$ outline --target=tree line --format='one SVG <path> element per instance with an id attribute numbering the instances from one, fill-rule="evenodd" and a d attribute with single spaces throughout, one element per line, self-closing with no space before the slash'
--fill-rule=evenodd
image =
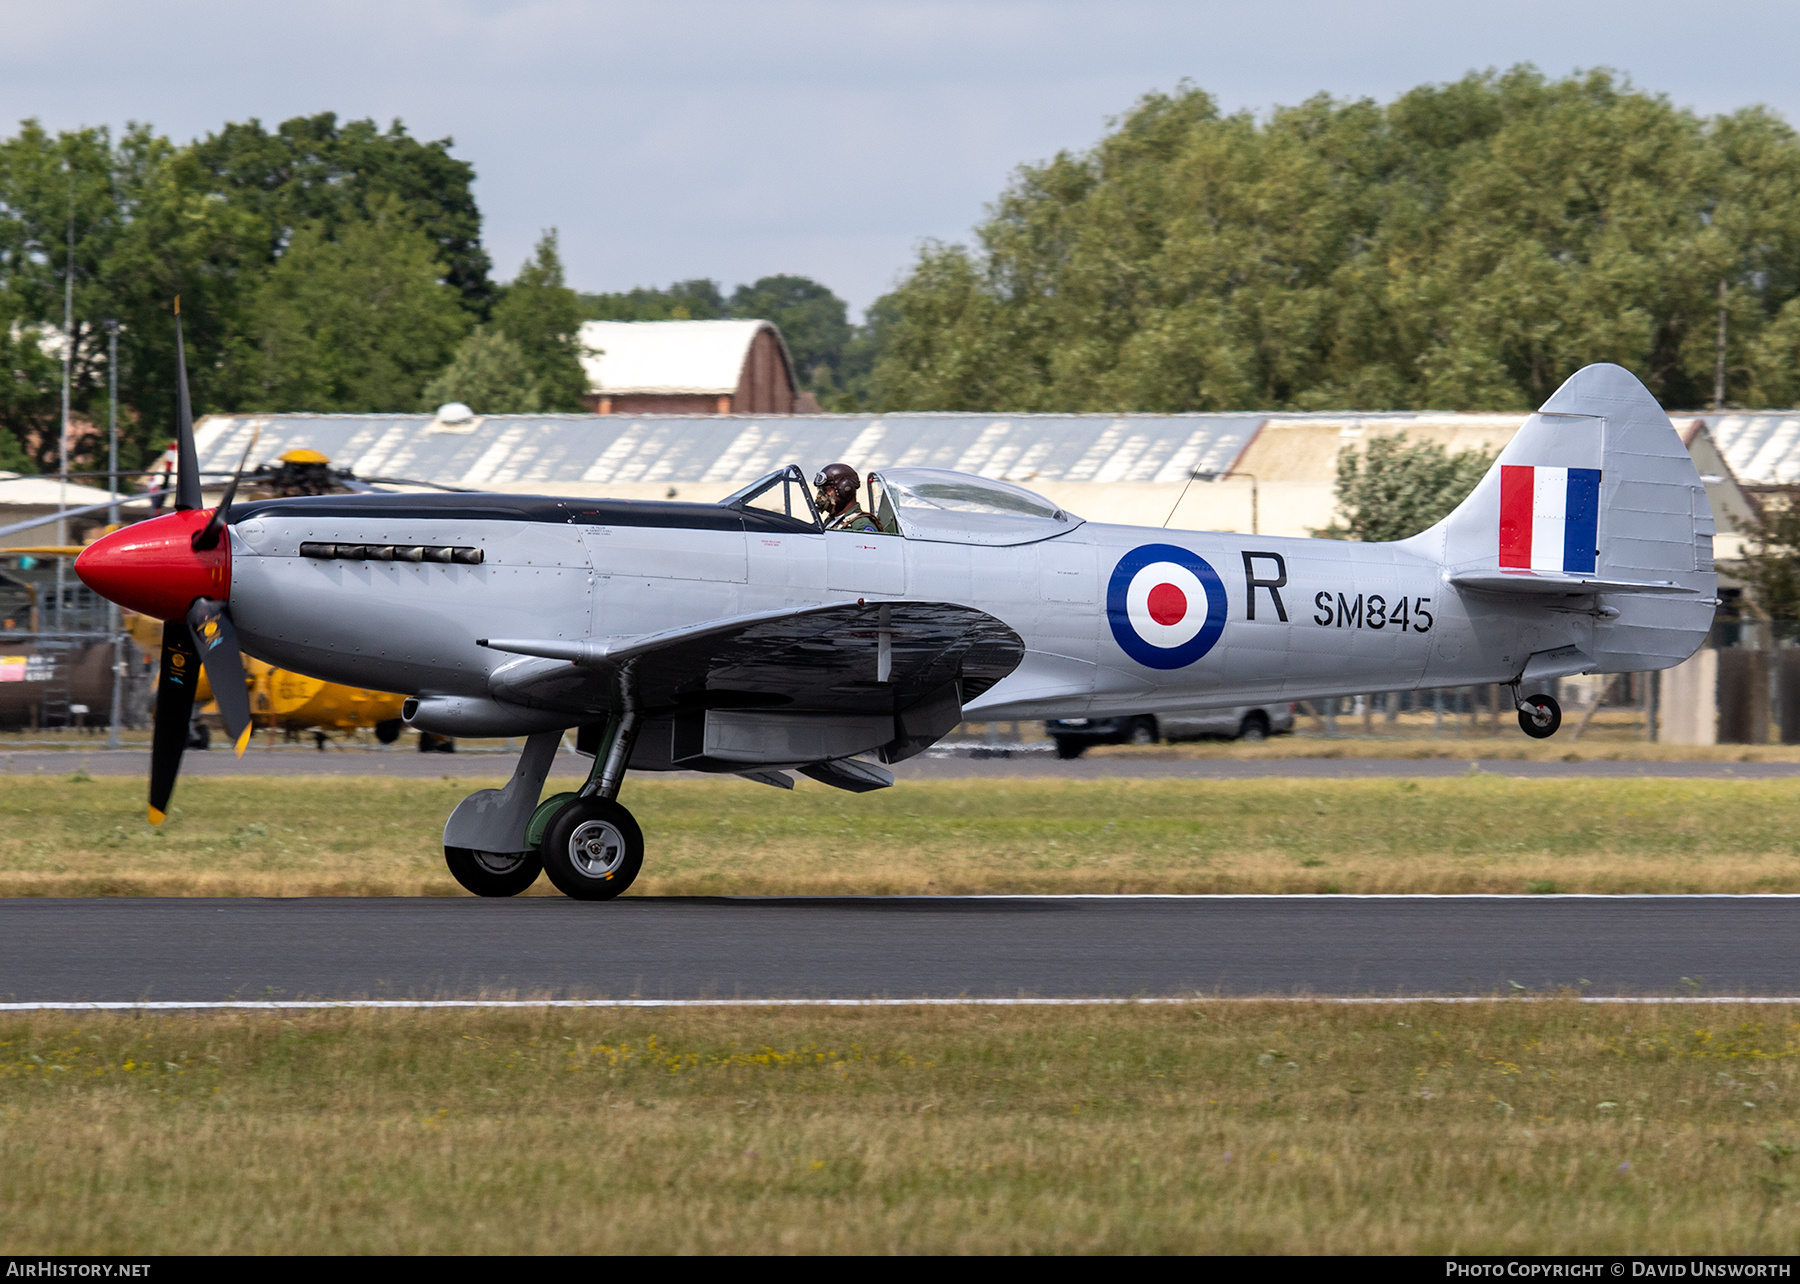
<path id="1" fill-rule="evenodd" d="M 471 165 L 450 155 L 450 140 L 420 142 L 398 122 L 386 129 L 325 114 L 288 120 L 272 130 L 250 120 L 180 147 L 146 126 L 49 132 L 30 120 L 0 146 L 0 373 L 0 467 L 29 470 L 55 467 L 59 440 L 65 288 L 74 294 L 69 347 L 72 413 L 94 425 L 107 422 L 108 338 L 116 338 L 123 466 L 137 466 L 160 452 L 172 432 L 175 364 L 171 301 L 180 295 L 196 405 L 238 411 L 413 411 L 465 395 L 503 402 L 483 409 L 580 410 L 584 384 L 576 344 L 581 304 L 564 279 L 554 231 L 546 234 L 513 282 L 497 284 L 481 240 Z M 102 459 L 104 443 L 90 438 L 75 467 Z"/>
<path id="2" fill-rule="evenodd" d="M 1386 104 L 1318 97 L 1266 117 L 1225 113 L 1198 87 L 1144 97 L 1094 148 L 1020 168 L 968 245 L 926 243 L 903 283 L 872 310 L 868 404 L 885 409 L 1064 411 L 1276 409 L 1531 409 L 1581 364 L 1609 359 L 1635 371 L 1668 408 L 1711 405 L 1722 368 L 1725 405 L 1789 406 L 1800 400 L 1800 137 L 1761 106 L 1705 118 L 1601 70 L 1554 81 L 1521 66 L 1415 89 Z"/>

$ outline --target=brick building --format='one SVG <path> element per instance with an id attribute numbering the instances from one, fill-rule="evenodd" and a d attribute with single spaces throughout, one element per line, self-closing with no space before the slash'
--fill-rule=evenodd
<path id="1" fill-rule="evenodd" d="M 592 355 L 583 359 L 590 386 L 585 399 L 590 410 L 602 414 L 780 414 L 816 412 L 819 408 L 812 395 L 798 389 L 793 362 L 777 326 L 759 319 L 643 322 L 590 321 L 583 324 L 579 338 Z"/>

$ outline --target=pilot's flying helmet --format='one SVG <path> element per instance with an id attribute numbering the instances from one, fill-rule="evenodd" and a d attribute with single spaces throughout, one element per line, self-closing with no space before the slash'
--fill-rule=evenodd
<path id="1" fill-rule="evenodd" d="M 826 487 L 853 495 L 859 489 L 861 480 L 856 470 L 845 463 L 838 462 L 825 467 L 815 476 L 814 486 L 822 489 Z"/>

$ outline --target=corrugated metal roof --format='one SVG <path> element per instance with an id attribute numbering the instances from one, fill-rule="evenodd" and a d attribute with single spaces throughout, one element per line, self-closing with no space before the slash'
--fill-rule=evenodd
<path id="1" fill-rule="evenodd" d="M 705 320 L 699 321 L 629 322 L 593 321 L 583 323 L 579 332 L 580 343 L 596 354 L 582 358 L 590 389 L 597 392 L 655 394 L 730 394 L 736 391 L 749 348 L 759 330 L 775 328 L 764 320 Z"/>
<path id="2" fill-rule="evenodd" d="M 688 484 L 729 491 L 791 461 L 810 470 L 839 459 L 863 471 L 894 465 L 945 467 L 1017 482 L 1184 482 L 1195 472 L 1228 471 L 1266 416 L 1258 414 L 1130 415 L 1020 415 L 944 414 L 745 416 L 520 415 L 483 417 L 447 425 L 428 415 L 295 415 L 206 416 L 196 428 L 202 469 L 226 471 L 235 467 L 254 426 L 262 429 L 251 467 L 302 446 L 320 451 L 361 477 L 404 477 L 441 485 L 522 492 L 623 493 L 620 488 Z"/>
<path id="3" fill-rule="evenodd" d="M 1706 424 L 1716 444 L 1740 482 L 1752 485 L 1784 485 L 1800 482 L 1800 410 L 1754 412 L 1671 412 L 1671 418 L 1680 425 L 1695 419 Z"/>

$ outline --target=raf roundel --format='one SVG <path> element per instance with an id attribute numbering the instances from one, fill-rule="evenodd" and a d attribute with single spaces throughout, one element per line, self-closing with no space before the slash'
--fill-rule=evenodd
<path id="1" fill-rule="evenodd" d="M 1227 613 L 1227 595 L 1220 577 L 1206 559 L 1175 545 L 1154 544 L 1137 547 L 1119 561 L 1110 579 L 1107 597 L 1107 619 L 1115 640 L 1130 658 L 1149 668 L 1168 670 L 1190 665 L 1211 651 L 1223 632 Z"/>

